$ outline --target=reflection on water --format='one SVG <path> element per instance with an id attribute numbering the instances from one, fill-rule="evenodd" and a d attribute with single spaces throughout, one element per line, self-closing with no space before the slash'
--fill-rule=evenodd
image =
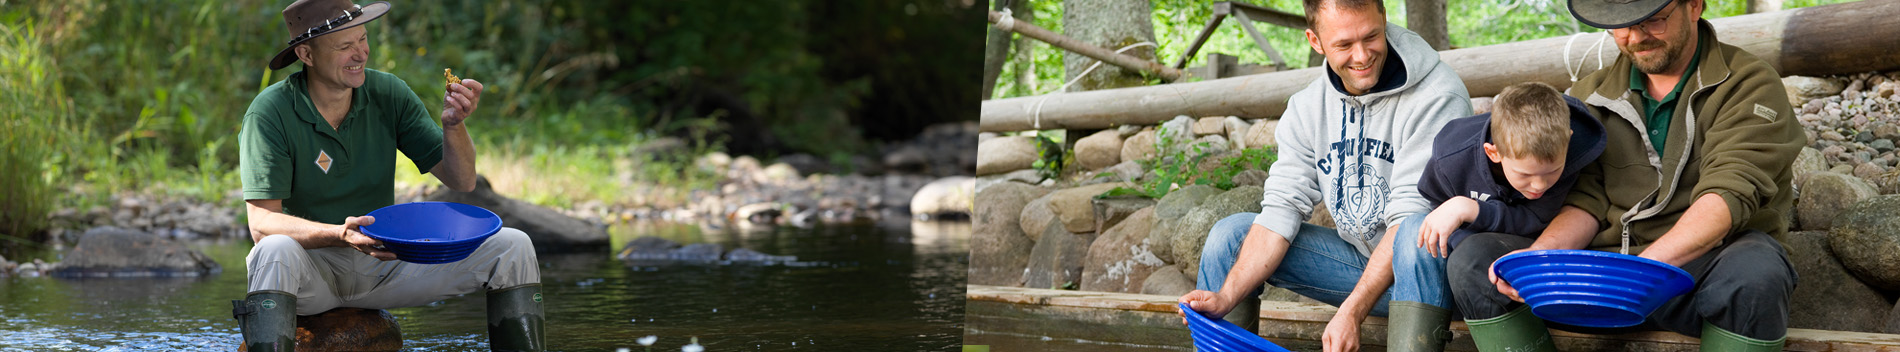
<path id="1" fill-rule="evenodd" d="M 709 229 L 688 225 L 643 223 L 614 226 L 615 244 L 648 234 L 686 243 L 714 243 L 730 248 L 743 247 L 770 254 L 798 256 L 792 265 L 764 265 L 740 263 L 642 263 L 636 266 L 611 258 L 609 252 L 541 256 L 544 289 L 548 296 L 548 339 L 555 350 L 612 350 L 621 346 L 643 351 L 633 340 L 648 335 L 659 336 L 654 351 L 676 351 L 693 336 L 710 351 L 845 350 L 957 350 L 963 339 L 963 298 L 969 235 L 969 223 L 931 223 L 813 228 Z M 242 262 L 249 241 L 195 244 L 227 269 L 221 274 L 199 279 L 99 279 L 7 278 L 0 281 L 0 350 L 233 350 L 239 339 L 228 301 L 241 297 L 246 287 Z M 486 350 L 484 295 L 477 293 L 424 306 L 391 310 L 401 322 L 408 351 Z"/>

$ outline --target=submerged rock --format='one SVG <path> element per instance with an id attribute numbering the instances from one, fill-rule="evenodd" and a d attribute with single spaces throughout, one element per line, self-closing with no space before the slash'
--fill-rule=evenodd
<path id="1" fill-rule="evenodd" d="M 155 234 L 112 227 L 101 227 L 86 231 L 74 248 L 65 254 L 63 263 L 52 271 L 52 275 L 66 277 L 134 277 L 157 276 L 200 276 L 221 272 L 221 266 L 203 253 L 189 248 L 182 244 Z M 42 264 L 35 264 L 32 269 L 41 270 Z M 22 265 L 21 270 L 26 271 L 28 266 Z"/>
<path id="2" fill-rule="evenodd" d="M 555 210 L 497 194 L 485 176 L 478 176 L 477 188 L 470 192 L 457 192 L 452 190 L 442 189 L 428 196 L 428 200 L 460 203 L 478 206 L 492 211 L 502 218 L 504 226 L 518 229 L 529 235 L 537 252 L 573 252 L 591 248 L 599 248 L 609 245 L 609 235 L 603 226 L 565 215 Z"/>

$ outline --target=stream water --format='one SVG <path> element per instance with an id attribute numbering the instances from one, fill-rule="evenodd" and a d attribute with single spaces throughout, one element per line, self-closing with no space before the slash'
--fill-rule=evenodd
<path id="1" fill-rule="evenodd" d="M 553 351 L 646 350 L 634 341 L 643 336 L 658 336 L 653 351 L 677 351 L 693 337 L 709 351 L 869 350 L 884 351 L 954 351 L 963 343 L 964 295 L 970 227 L 967 222 L 913 222 L 894 224 L 800 228 L 708 229 L 693 225 L 654 223 L 621 224 L 611 228 L 616 245 L 639 236 L 660 236 L 683 243 L 711 243 L 797 257 L 797 262 L 766 265 L 747 263 L 643 263 L 636 265 L 613 258 L 611 253 L 541 254 L 543 285 L 548 298 L 547 336 Z M 193 243 L 225 268 L 222 273 L 202 278 L 78 279 L 18 277 L 0 278 L 0 351 L 177 351 L 234 350 L 240 339 L 228 302 L 242 297 L 246 287 L 243 258 L 250 248 L 249 240 Z M 487 351 L 483 294 L 476 293 L 427 305 L 390 310 L 402 325 L 406 351 Z"/>

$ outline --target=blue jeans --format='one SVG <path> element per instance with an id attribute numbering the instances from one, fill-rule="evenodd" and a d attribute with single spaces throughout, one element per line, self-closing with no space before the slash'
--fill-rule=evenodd
<path id="1" fill-rule="evenodd" d="M 1267 278 L 1267 283 L 1334 306 L 1340 305 L 1351 292 L 1364 272 L 1368 257 L 1346 242 L 1332 229 L 1311 224 L 1302 224 L 1297 235 L 1275 271 Z M 1417 234 L 1425 216 L 1407 217 L 1396 233 L 1394 253 L 1395 283 L 1378 301 L 1370 315 L 1386 317 L 1388 302 L 1392 300 L 1419 302 L 1451 310 L 1449 286 L 1445 274 L 1446 258 L 1435 258 L 1422 249 L 1416 248 Z M 1196 289 L 1218 292 L 1238 257 L 1241 246 L 1257 213 L 1239 213 L 1220 220 L 1211 230 L 1203 249 Z M 1262 288 L 1256 288 L 1252 295 L 1257 295 Z"/>

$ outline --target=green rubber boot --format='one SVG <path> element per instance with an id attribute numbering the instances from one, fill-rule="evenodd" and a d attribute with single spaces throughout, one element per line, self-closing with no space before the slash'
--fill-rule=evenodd
<path id="1" fill-rule="evenodd" d="M 1532 314 L 1528 304 L 1498 317 L 1480 320 L 1466 320 L 1474 342 L 1480 351 L 1528 351 L 1551 352 L 1556 351 L 1552 338 L 1542 319 Z"/>
<path id="2" fill-rule="evenodd" d="M 1452 314 L 1450 310 L 1419 302 L 1401 301 L 1390 301 L 1389 306 L 1387 350 L 1396 352 L 1415 351 L 1439 352 L 1444 350 L 1444 344 L 1452 339 L 1448 324 Z"/>
<path id="3" fill-rule="evenodd" d="M 541 290 L 541 285 L 537 283 L 490 291 L 487 295 L 487 306 L 488 326 L 491 350 L 496 351 L 545 351 L 547 347 L 545 343 L 543 297 Z"/>
<path id="4" fill-rule="evenodd" d="M 1786 341 L 1786 336 L 1772 341 L 1760 340 L 1751 338 L 1719 328 L 1705 321 L 1702 326 L 1700 351 L 1722 351 L 1726 352 L 1739 351 L 1743 352 L 1764 351 L 1781 351 Z"/>
<path id="5" fill-rule="evenodd" d="M 247 295 L 246 299 L 233 301 L 233 317 L 239 321 L 244 346 L 248 352 L 290 352 L 295 350 L 295 341 L 296 297 L 286 291 L 255 291 Z"/>

